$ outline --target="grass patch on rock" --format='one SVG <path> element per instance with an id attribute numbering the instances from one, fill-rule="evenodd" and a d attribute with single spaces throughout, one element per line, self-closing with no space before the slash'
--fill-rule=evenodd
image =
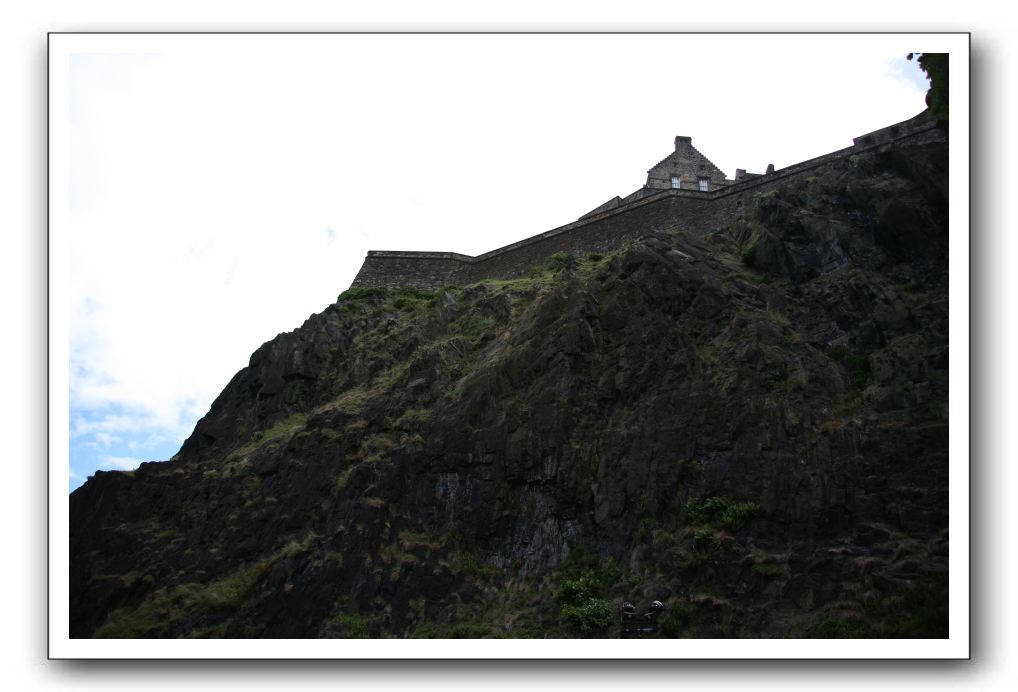
<path id="1" fill-rule="evenodd" d="M 205 584 L 186 583 L 157 590 L 138 606 L 120 608 L 109 613 L 104 624 L 92 635 L 97 638 L 139 638 L 145 636 L 157 636 L 189 616 L 198 614 L 221 615 L 234 612 L 243 604 L 258 581 L 280 560 L 306 551 L 317 536 L 310 532 L 302 541 L 292 541 L 270 557 L 245 566 L 222 578 Z M 222 629 L 221 624 L 211 625 L 205 623 L 192 632 L 181 636 L 213 636 Z"/>
<path id="2" fill-rule="evenodd" d="M 757 504 L 750 502 L 738 503 L 726 497 L 714 496 L 688 501 L 683 510 L 683 519 L 688 525 L 715 526 L 730 530 L 737 530 L 741 528 L 760 512 L 760 508 Z"/>
<path id="3" fill-rule="evenodd" d="M 308 416 L 303 413 L 295 413 L 285 419 L 278 421 L 267 429 L 255 432 L 247 444 L 236 450 L 235 455 L 245 456 L 258 447 L 266 443 L 297 432 L 305 428 Z"/>

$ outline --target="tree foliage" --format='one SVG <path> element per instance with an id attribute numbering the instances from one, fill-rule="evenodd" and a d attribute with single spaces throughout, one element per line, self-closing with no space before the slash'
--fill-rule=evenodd
<path id="1" fill-rule="evenodd" d="M 930 87 L 926 96 L 926 102 L 932 116 L 942 125 L 946 125 L 948 121 L 949 81 L 949 55 L 945 53 L 910 53 L 905 57 L 910 61 L 915 58 L 919 66 L 926 74 L 930 82 Z"/>

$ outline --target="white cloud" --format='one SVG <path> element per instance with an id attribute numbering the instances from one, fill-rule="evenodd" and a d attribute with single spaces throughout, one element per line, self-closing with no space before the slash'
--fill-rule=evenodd
<path id="1" fill-rule="evenodd" d="M 122 441 L 121 437 L 107 433 L 109 432 L 98 431 L 93 436 L 96 441 L 102 446 L 107 447 L 115 443 L 118 443 Z"/>
<path id="2" fill-rule="evenodd" d="M 100 461 L 100 468 L 106 470 L 131 470 L 135 469 L 142 463 L 140 459 L 135 458 L 111 455 L 103 455 L 99 457 Z"/>

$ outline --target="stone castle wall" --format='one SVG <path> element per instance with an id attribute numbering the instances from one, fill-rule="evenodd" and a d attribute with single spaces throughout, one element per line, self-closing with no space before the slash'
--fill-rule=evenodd
<path id="1" fill-rule="evenodd" d="M 546 262 L 553 253 L 562 252 L 579 257 L 595 252 L 608 253 L 653 231 L 676 230 L 703 235 L 723 229 L 739 218 L 757 195 L 775 186 L 815 175 L 816 169 L 868 150 L 906 139 L 940 138 L 935 125 L 924 113 L 910 120 L 855 138 L 853 146 L 790 166 L 768 175 L 753 178 L 710 192 L 680 189 L 642 190 L 618 202 L 614 200 L 574 222 L 475 257 L 447 252 L 370 251 L 351 288 L 409 286 L 432 291 L 448 285 L 463 285 L 487 279 L 509 279 L 524 276 L 532 267 Z"/>

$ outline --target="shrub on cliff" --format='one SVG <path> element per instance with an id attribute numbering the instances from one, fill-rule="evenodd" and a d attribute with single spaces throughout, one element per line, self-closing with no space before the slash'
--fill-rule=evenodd
<path id="1" fill-rule="evenodd" d="M 563 252 L 555 252 L 549 259 L 547 266 L 550 271 L 559 271 L 565 269 L 572 269 L 576 264 L 576 259 L 567 253 Z"/>
<path id="2" fill-rule="evenodd" d="M 926 73 L 931 85 L 926 96 L 926 103 L 932 116 L 942 125 L 946 125 L 948 121 L 949 83 L 949 55 L 945 53 L 909 53 L 906 57 L 910 61 L 915 57 L 920 68 Z"/>
<path id="3" fill-rule="evenodd" d="M 621 576 L 621 571 L 611 560 L 601 569 L 589 568 L 577 573 L 578 565 L 588 562 L 587 556 L 571 556 L 571 563 L 562 568 L 565 575 L 576 574 L 570 578 L 564 578 L 560 584 L 557 596 L 561 615 L 564 621 L 585 633 L 593 631 L 603 631 L 611 625 L 614 611 L 613 604 L 605 597 Z"/>

